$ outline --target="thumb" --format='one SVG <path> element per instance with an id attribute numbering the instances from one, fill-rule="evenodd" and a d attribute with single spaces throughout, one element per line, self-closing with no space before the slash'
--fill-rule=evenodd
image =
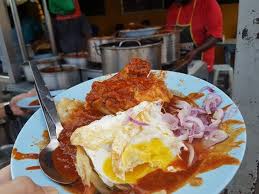
<path id="1" fill-rule="evenodd" d="M 58 194 L 58 192 L 56 189 L 49 187 L 42 187 L 34 183 L 30 178 L 26 177 L 19 177 L 15 179 L 15 180 L 7 182 L 7 183 L 0 185 L 0 193 L 17 194 Z"/>

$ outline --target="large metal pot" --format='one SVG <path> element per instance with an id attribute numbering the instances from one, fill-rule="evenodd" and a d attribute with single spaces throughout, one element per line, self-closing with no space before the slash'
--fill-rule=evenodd
<path id="1" fill-rule="evenodd" d="M 100 46 L 101 51 L 101 55 L 103 63 L 102 64 L 103 70 L 103 74 L 115 73 L 122 69 L 132 58 L 140 58 L 149 61 L 151 64 L 153 69 L 160 69 L 161 67 L 161 40 L 157 39 L 144 39 L 140 40 L 126 40 L 112 43 L 106 44 Z"/>
<path id="2" fill-rule="evenodd" d="M 46 53 L 48 54 L 35 55 L 31 61 L 35 66 L 36 64 L 38 68 L 41 69 L 48 67 L 52 65 L 58 60 L 59 60 L 59 56 L 54 56 L 50 53 Z M 34 82 L 33 74 L 30 67 L 28 62 L 25 62 L 22 67 L 23 67 L 24 74 L 27 81 L 32 82 Z"/>
<path id="3" fill-rule="evenodd" d="M 99 46 L 103 44 L 108 44 L 106 43 L 114 42 L 115 40 L 113 36 L 106 36 L 102 37 L 94 37 L 89 39 L 88 42 L 88 50 L 89 56 L 88 60 L 92 62 L 98 63 L 102 63 L 100 51 Z"/>
<path id="4" fill-rule="evenodd" d="M 23 68 L 24 73 L 26 80 L 30 82 L 34 82 L 33 74 L 29 65 L 30 64 L 25 63 L 27 64 L 25 64 L 22 66 Z M 42 69 L 51 65 L 51 63 L 47 63 L 45 64 L 37 64 L 37 67 L 40 69 Z"/>
<path id="5" fill-rule="evenodd" d="M 169 64 L 175 61 L 180 58 L 180 31 L 174 30 L 176 31 L 169 31 L 162 33 L 157 34 L 152 37 L 162 38 L 163 42 L 162 44 L 161 63 L 164 64 Z"/>
<path id="6" fill-rule="evenodd" d="M 58 67 L 60 66 L 55 66 L 44 68 L 40 70 L 42 76 L 49 90 L 66 89 L 80 83 L 80 75 L 79 70 L 76 66 L 72 65 L 62 65 L 62 68 Z"/>

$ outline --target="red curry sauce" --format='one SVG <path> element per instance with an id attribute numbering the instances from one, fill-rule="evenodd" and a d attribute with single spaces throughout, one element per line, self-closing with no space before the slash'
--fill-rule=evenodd
<path id="1" fill-rule="evenodd" d="M 31 167 L 27 167 L 26 170 L 40 170 L 42 168 L 39 166 L 29 166 Z"/>
<path id="2" fill-rule="evenodd" d="M 35 100 L 31 102 L 30 102 L 29 106 L 38 106 L 39 104 L 39 102 L 37 98 L 36 100 Z"/>
<path id="3" fill-rule="evenodd" d="M 83 105 L 80 107 L 72 113 L 63 125 L 64 129 L 60 134 L 59 137 L 60 146 L 55 150 L 53 156 L 52 154 L 52 159 L 54 164 L 56 168 L 62 176 L 73 179 L 77 177 L 78 177 L 78 181 L 70 186 L 66 186 L 66 188 L 74 193 L 83 193 L 84 189 L 89 189 L 84 187 L 80 178 L 77 173 L 75 166 L 76 147 L 70 144 L 70 137 L 74 131 L 75 130 L 79 127 L 86 125 L 94 121 L 95 120 L 100 119 L 103 115 L 94 111 L 86 111 L 85 107 Z"/>
<path id="4" fill-rule="evenodd" d="M 37 153 L 22 153 L 17 150 L 17 148 L 14 148 L 12 152 L 12 157 L 17 160 L 32 159 L 37 159 L 39 158 L 39 154 Z"/>

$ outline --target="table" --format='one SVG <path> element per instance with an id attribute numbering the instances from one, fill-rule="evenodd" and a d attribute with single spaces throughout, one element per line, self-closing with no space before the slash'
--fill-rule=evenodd
<path id="1" fill-rule="evenodd" d="M 221 42 L 219 42 L 215 45 L 219 46 L 223 46 L 224 48 L 224 54 L 225 62 L 226 64 L 230 64 L 231 66 L 231 55 L 234 54 L 235 54 L 236 46 L 236 39 L 227 39 Z"/>

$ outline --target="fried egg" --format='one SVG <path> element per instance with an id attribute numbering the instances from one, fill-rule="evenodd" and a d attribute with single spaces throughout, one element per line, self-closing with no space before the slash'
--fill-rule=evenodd
<path id="1" fill-rule="evenodd" d="M 105 184 L 112 186 L 115 184 L 133 184 L 137 182 L 137 180 L 154 171 L 160 169 L 167 171 L 169 168 L 171 172 L 173 167 L 171 164 L 178 158 L 182 148 L 185 148 L 184 143 L 174 135 L 170 129 L 170 125 L 163 118 L 162 105 L 159 101 L 151 102 L 144 101 L 138 105 L 126 111 L 117 113 L 116 115 L 108 115 L 99 120 L 95 121 L 88 125 L 79 128 L 71 135 L 71 142 L 73 145 L 80 146 L 85 150 L 85 152 L 91 160 L 94 168 Z"/>

